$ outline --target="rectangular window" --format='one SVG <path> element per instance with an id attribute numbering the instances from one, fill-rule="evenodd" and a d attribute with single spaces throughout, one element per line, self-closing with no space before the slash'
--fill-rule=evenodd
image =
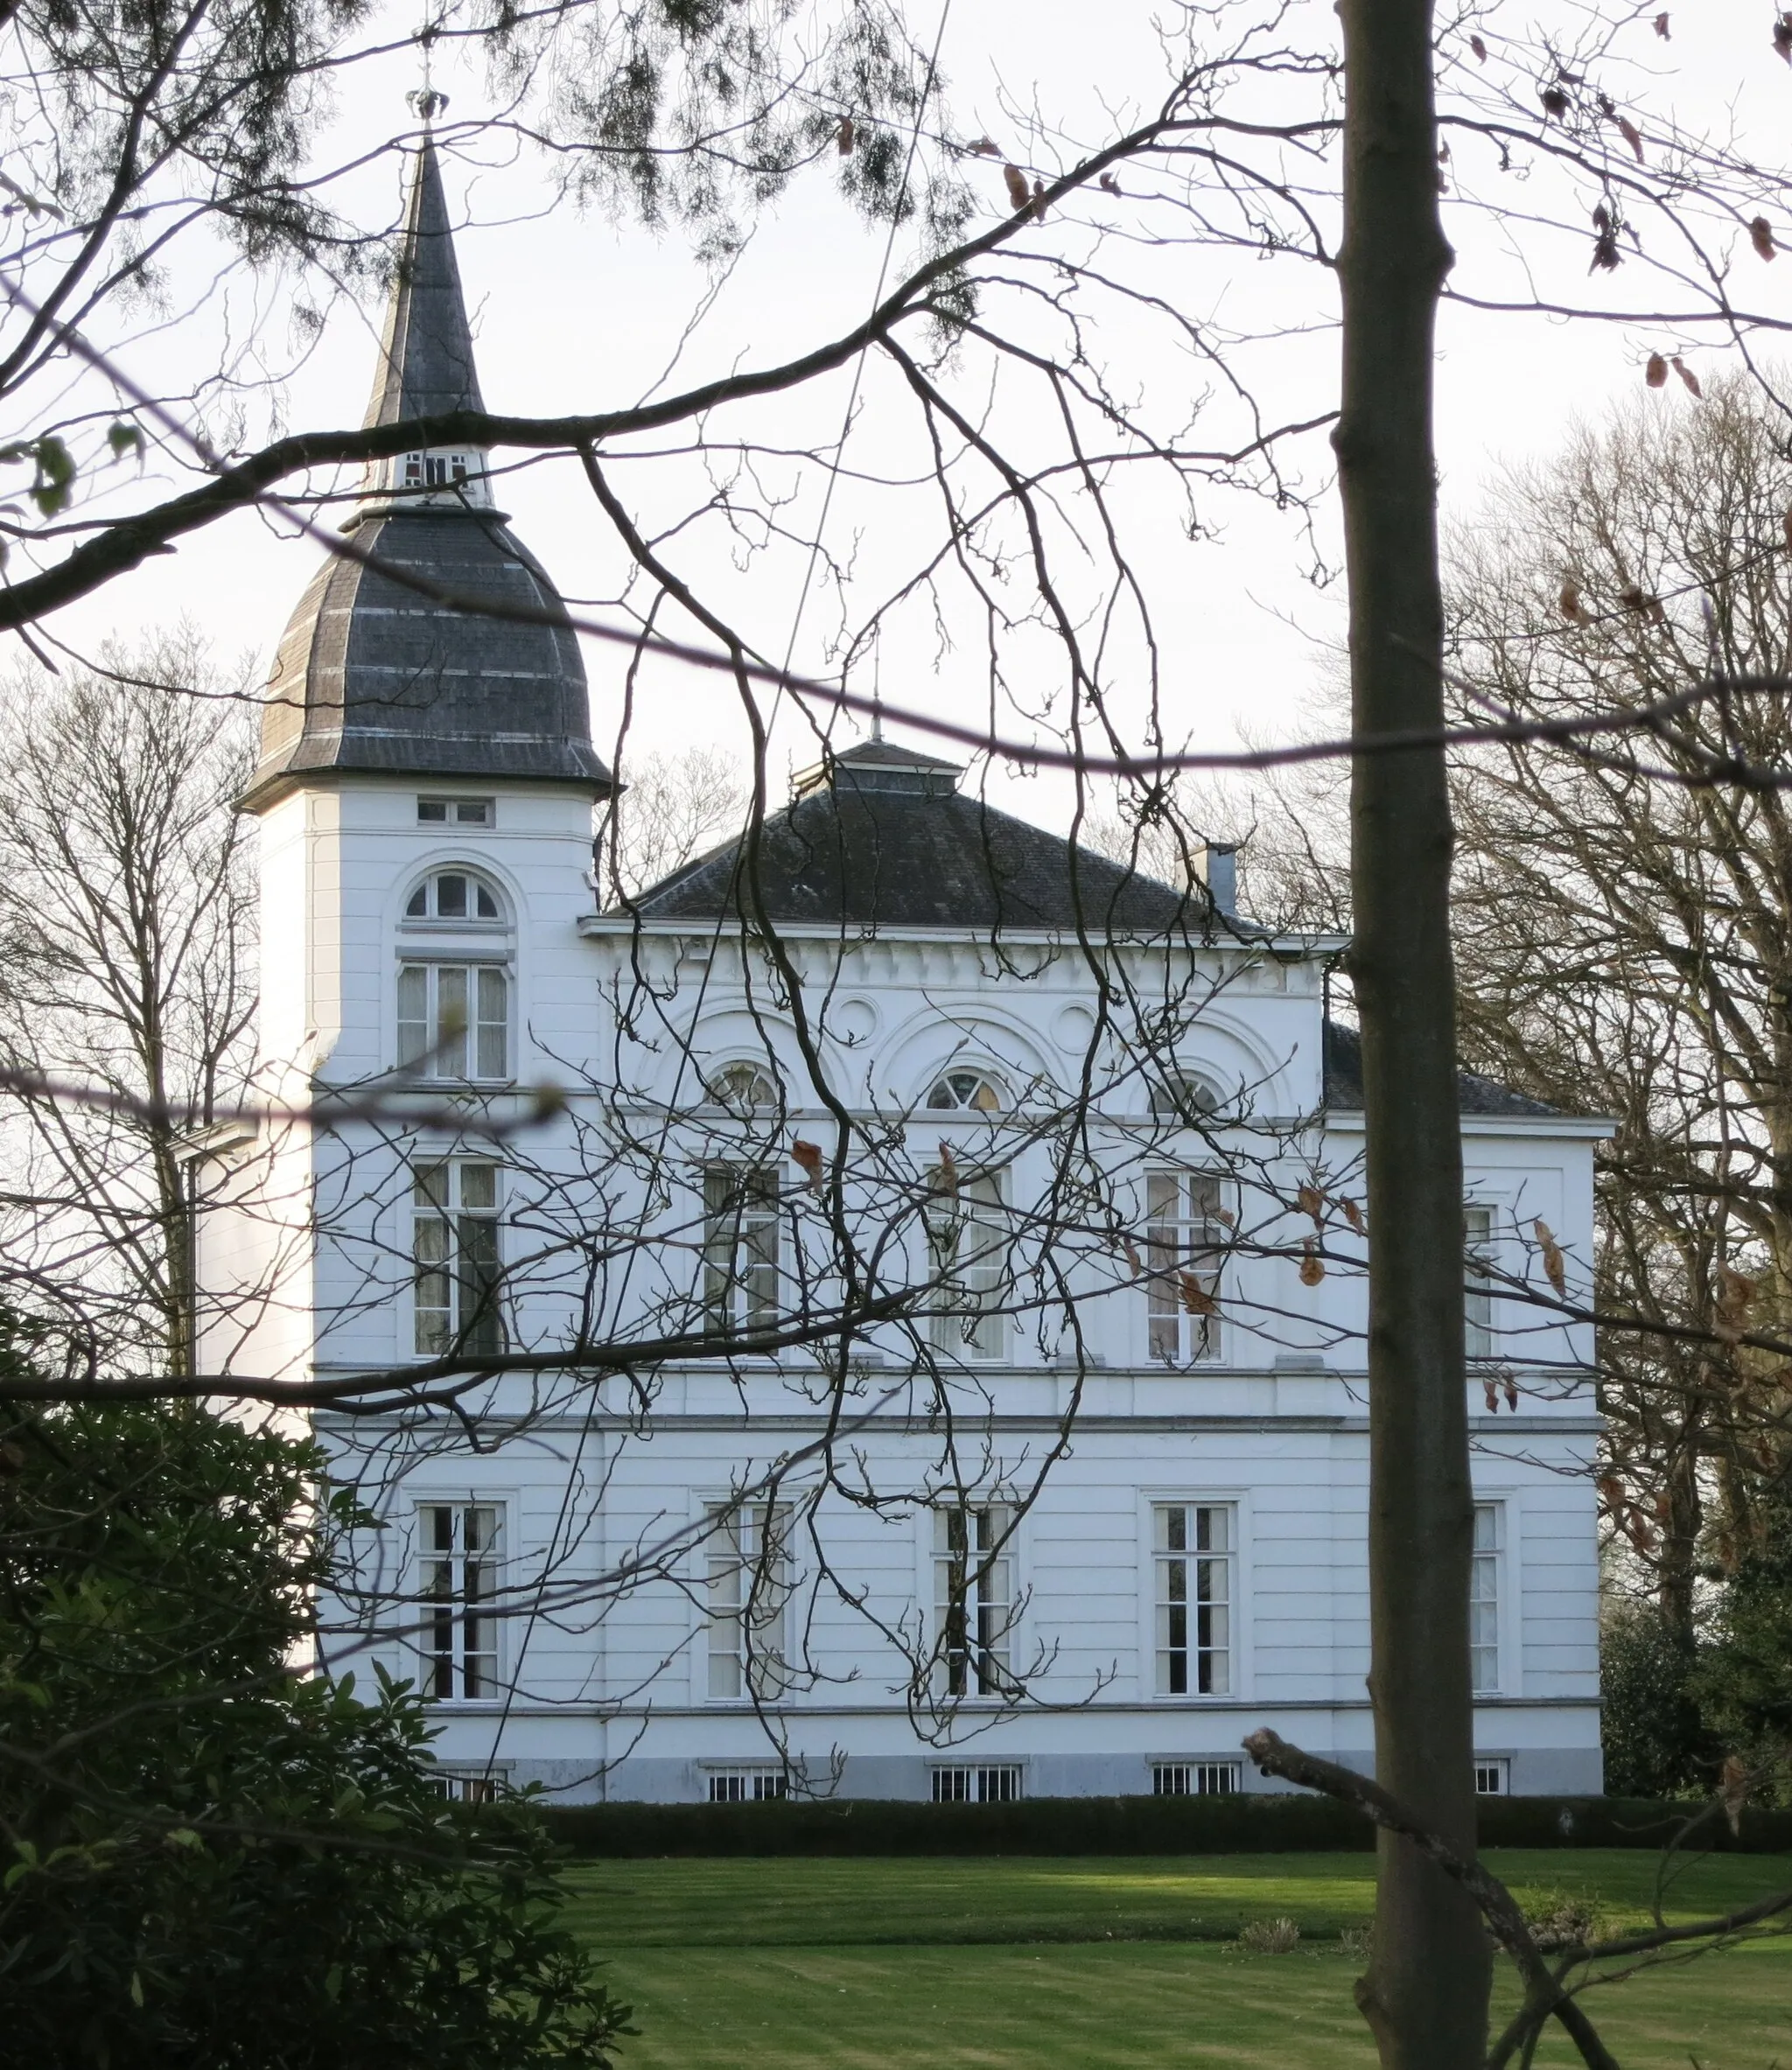
<path id="1" fill-rule="evenodd" d="M 710 1772 L 707 1779 L 707 1801 L 713 1803 L 757 1802 L 783 1800 L 788 1794 L 788 1777 L 780 1770 L 743 1771 Z"/>
<path id="2" fill-rule="evenodd" d="M 428 1694 L 437 1700 L 491 1700 L 498 1696 L 498 1620 L 493 1611 L 500 1543 L 501 1511 L 494 1505 L 453 1502 L 422 1504 L 417 1512 L 423 1651 L 426 1664 L 424 1681 Z"/>
<path id="3" fill-rule="evenodd" d="M 951 1696 L 1011 1694 L 1015 1687 L 1010 1674 L 1010 1638 L 1014 1618 L 1012 1512 L 1004 1504 L 941 1507 L 934 1512 L 934 1591 L 939 1644 L 937 1675 L 942 1692 Z"/>
<path id="4" fill-rule="evenodd" d="M 1237 1794 L 1240 1788 L 1241 1765 L 1234 1760 L 1152 1765 L 1153 1794 L 1163 1795 Z"/>
<path id="5" fill-rule="evenodd" d="M 936 1349 L 977 1360 L 998 1360 L 1006 1353 L 1007 1320 L 1004 1309 L 1011 1287 L 1002 1172 L 962 1174 L 943 1164 L 930 1174 L 928 1230 L 931 1271 L 935 1283 L 932 1298 L 931 1339 Z"/>
<path id="6" fill-rule="evenodd" d="M 398 1066 L 432 1079 L 504 1080 L 509 1076 L 508 1038 L 509 976 L 503 966 L 410 962 L 400 966 L 398 993 Z"/>
<path id="7" fill-rule="evenodd" d="M 786 1615 L 793 1585 L 788 1546 L 790 1513 L 788 1506 L 759 1503 L 741 1506 L 712 1505 L 707 1512 L 710 1525 L 705 1540 L 708 1625 L 708 1696 L 717 1701 L 777 1698 L 788 1686 Z"/>
<path id="8" fill-rule="evenodd" d="M 1475 1693 L 1495 1692 L 1500 1687 L 1499 1619 L 1500 1613 L 1501 1505 L 1480 1502 L 1474 1506 L 1470 1601 L 1472 1687 Z"/>
<path id="9" fill-rule="evenodd" d="M 724 1335 L 774 1325 L 779 1314 L 779 1183 L 774 1168 L 716 1164 L 704 1168 L 704 1297 L 706 1330 Z"/>
<path id="10" fill-rule="evenodd" d="M 1509 1795 L 1509 1761 L 1504 1758 L 1489 1759 L 1477 1759 L 1474 1765 L 1474 1787 L 1476 1794 L 1494 1796 Z"/>
<path id="11" fill-rule="evenodd" d="M 1222 1695 L 1231 1693 L 1235 1519 L 1229 1504 L 1162 1504 L 1154 1507 L 1156 1654 L 1156 1689 L 1160 1696 Z"/>
<path id="12" fill-rule="evenodd" d="M 426 1356 L 494 1354 L 504 1349 L 498 1219 L 498 1165 L 484 1160 L 453 1159 L 416 1164 L 413 1171 L 412 1225 L 415 1350 Z"/>
<path id="13" fill-rule="evenodd" d="M 420 797 L 417 801 L 417 820 L 420 824 L 451 824 L 459 826 L 491 826 L 495 822 L 494 800 L 486 797 Z"/>
<path id="14" fill-rule="evenodd" d="M 1149 1356 L 1173 1363 L 1219 1357 L 1221 1342 L 1218 1292 L 1227 1234 L 1220 1178 L 1214 1173 L 1164 1171 L 1146 1174 L 1146 1282 Z"/>
<path id="15" fill-rule="evenodd" d="M 474 1804 L 495 1801 L 507 1786 L 508 1764 L 489 1773 L 484 1769 L 461 1770 L 437 1767 L 430 1779 L 437 1794 L 447 1801 Z"/>
<path id="16" fill-rule="evenodd" d="M 954 1765 L 935 1766 L 932 1772 L 932 1795 L 934 1802 L 1006 1802 L 1018 1801 L 1023 1794 L 1021 1768 L 1017 1765 L 980 1766 Z"/>
<path id="17" fill-rule="evenodd" d="M 1492 1280 L 1488 1268 L 1491 1261 L 1494 1217 L 1490 1207 L 1470 1204 L 1464 1211 L 1465 1253 L 1465 1353 L 1469 1359 L 1488 1359 L 1494 1354 L 1492 1325 Z"/>

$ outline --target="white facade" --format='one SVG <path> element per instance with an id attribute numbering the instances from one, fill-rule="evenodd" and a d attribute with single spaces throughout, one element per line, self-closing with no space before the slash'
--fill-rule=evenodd
<path id="1" fill-rule="evenodd" d="M 874 741 L 829 763 L 747 854 L 730 849 L 606 914 L 591 886 L 592 807 L 608 782 L 590 744 L 581 663 L 550 583 L 490 509 L 476 452 L 431 475 L 427 451 L 374 486 L 357 561 L 326 568 L 299 605 L 275 668 L 261 770 L 263 1122 L 214 1132 L 199 1192 L 204 1369 L 355 1394 L 314 1413 L 335 1471 L 379 1520 L 326 1626 L 328 1665 L 368 1678 L 374 1664 L 435 1692 L 447 1766 L 542 1782 L 567 1800 L 723 1798 L 777 1789 L 920 1798 L 1265 1787 L 1238 1751 L 1256 1726 L 1351 1764 L 1369 1765 L 1361 1114 L 1348 1033 L 1326 1030 L 1325 973 L 1340 942 L 1268 937 L 1214 895 L 1140 880 L 962 795 L 950 766 Z M 1592 1124 L 1464 1080 L 1465 1222 L 1470 1250 L 1477 1752 L 1488 1787 L 1580 1793 L 1600 1787 L 1591 1335 L 1526 1298 L 1557 1241 L 1577 1283 L 1591 1261 Z M 440 175 L 424 147 L 375 399 L 387 422 L 478 402 Z M 503 599 L 508 620 L 452 609 L 444 588 Z M 424 600 L 390 572 L 423 565 L 436 588 Z"/>
<path id="2" fill-rule="evenodd" d="M 772 1171 L 784 1217 L 778 1313 L 802 1309 L 789 1282 L 822 1204 L 790 1145 L 836 1139 L 756 948 L 736 924 L 597 917 L 588 882 L 589 808 L 561 789 L 490 784 L 489 826 L 419 822 L 444 787 L 342 778 L 288 792 L 263 822 L 264 1082 L 277 1097 L 367 1087 L 399 1064 L 401 973 L 424 961 L 502 969 L 511 1011 L 501 1077 L 401 1082 L 381 1120 L 317 1134 L 294 1124 L 234 1147 L 239 1206 L 208 1220 L 209 1365 L 298 1379 L 418 1367 L 417 1164 L 494 1164 L 508 1352 L 542 1353 L 545 1369 L 480 1385 L 481 1450 L 453 1417 L 318 1417 L 318 1430 L 390 1526 L 366 1542 L 373 1611 L 343 1605 L 332 1641 L 338 1667 L 436 1674 L 429 1562 L 438 1509 L 484 1539 L 494 1615 L 475 1617 L 478 1682 L 442 1701 L 444 1762 L 543 1781 L 569 1797 L 696 1798 L 780 1770 L 802 1787 L 906 1797 L 960 1788 L 1059 1794 L 1150 1791 L 1156 1770 L 1238 1762 L 1242 1734 L 1264 1723 L 1316 1752 L 1368 1764 L 1363 1284 L 1343 1200 L 1360 1157 L 1360 1115 L 1324 1104 L 1321 971 L 1337 944 L 1236 939 L 1102 948 L 1146 1010 L 1180 994 L 1174 1061 L 1220 1095 L 1204 1129 L 1151 1115 L 1163 1041 L 1128 1019 L 1097 1035 L 1096 974 L 1080 947 L 1046 930 L 964 931 L 782 927 L 834 1095 L 878 1150 L 852 1153 L 859 1235 L 913 1225 L 899 1284 L 926 1285 L 915 1203 L 948 1141 L 960 1171 L 1002 1171 L 1004 1235 L 1028 1261 L 1004 1295 L 994 1356 L 917 1314 L 856 1332 L 844 1374 L 827 1370 L 840 1346 L 742 1357 L 724 1339 L 588 1383 L 554 1372 L 551 1353 L 578 1333 L 607 1343 L 702 1328 L 702 1166 L 716 1159 Z M 1514 1299 L 1494 1299 L 1473 1395 L 1476 1498 L 1485 1506 L 1478 1750 L 1515 1792 L 1599 1787 L 1592 1413 L 1580 1375 L 1590 1346 Z M 1531 1224 L 1547 1223 L 1577 1269 L 1590 1255 L 1593 1124 L 1544 1115 L 1468 1115 L 1463 1124 L 1468 1201 L 1488 1210 L 1494 1269 L 1536 1278 Z M 1176 1173 L 1213 1174 L 1236 1219 L 1216 1276 L 1218 1346 L 1152 1345 L 1149 1183 Z M 915 1663 L 938 1640 L 939 1503 L 1022 1511 L 989 1575 L 1010 1687 L 944 1692 Z M 707 1518 L 788 1462 L 774 1498 L 797 1521 L 776 1571 L 753 1570 L 769 1604 L 759 1699 L 710 1660 L 738 1641 Z M 1040 1298 L 1028 1214 L 1063 1179 L 1066 1132 L 1080 1122 L 1104 1178 L 1096 1189 L 1148 1253 L 1137 1279 L 1123 1247 L 1057 1215 L 1047 1232 L 1063 1297 Z M 1222 1542 L 1202 1570 L 1226 1629 L 1202 1669 L 1163 1660 L 1172 1513 L 1192 1542 L 1199 1511 Z M 493 889 L 496 920 L 406 919 L 416 890 L 444 868 Z M 782 1104 L 734 1115 L 701 1089 L 741 1061 L 783 1080 Z M 983 1073 L 1006 1111 L 935 1111 L 925 1102 L 947 1066 Z M 568 1113 L 494 1146 L 477 1123 L 524 1115 L 540 1082 L 568 1092 Z M 1303 1183 L 1323 1191 L 1325 1277 L 1305 1283 Z M 658 1133 L 658 1165 L 627 1168 Z M 474 1127 L 444 1125 L 451 1094 Z"/>

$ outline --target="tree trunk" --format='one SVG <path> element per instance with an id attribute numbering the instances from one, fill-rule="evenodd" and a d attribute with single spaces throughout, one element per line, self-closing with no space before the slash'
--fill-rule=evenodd
<path id="1" fill-rule="evenodd" d="M 1472 1851 L 1475 1836 L 1467 1607 L 1473 1524 L 1464 1361 L 1462 1200 L 1449 891 L 1452 837 L 1441 751 L 1357 757 L 1352 783 L 1353 968 L 1362 1033 L 1369 1236 L 1371 1689 L 1379 1780 L 1459 1850 Z M 1340 0 L 1346 59 L 1341 414 L 1335 435 L 1345 523 L 1354 728 L 1367 734 L 1442 725 L 1442 612 L 1437 551 L 1432 388 L 1434 312 L 1451 256 L 1438 219 L 1430 0 Z M 1491 1956 L 1474 1901 L 1406 1841 L 1381 1836 L 1374 1960 L 1358 1994 L 1388 2070 L 1468 2070 L 1484 2061 Z"/>

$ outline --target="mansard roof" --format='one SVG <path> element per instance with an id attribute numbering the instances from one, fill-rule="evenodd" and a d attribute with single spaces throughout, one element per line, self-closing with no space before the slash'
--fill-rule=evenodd
<path id="1" fill-rule="evenodd" d="M 1074 931 L 1154 936 L 1181 932 L 1210 938 L 1211 908 L 1203 887 L 1181 892 L 1012 815 L 959 790 L 957 765 L 880 741 L 869 741 L 844 751 L 797 779 L 797 794 L 788 808 L 766 820 L 759 845 L 759 890 L 766 915 L 776 922 L 873 930 L 883 927 Z M 648 919 L 672 920 L 758 913 L 760 901 L 744 890 L 742 844 L 737 838 L 720 846 L 642 892 L 634 908 Z"/>
<path id="2" fill-rule="evenodd" d="M 1324 1101 L 1328 1110 L 1361 1111 L 1364 1105 L 1361 1038 L 1357 1030 L 1327 1019 L 1324 1032 Z M 1497 1118 L 1563 1118 L 1563 1110 L 1525 1095 L 1489 1078 L 1463 1069 L 1458 1075 L 1460 1111 L 1466 1115 Z"/>
<path id="3" fill-rule="evenodd" d="M 555 584 L 491 507 L 483 454 L 436 451 L 381 465 L 359 512 L 345 527 L 355 551 L 328 559 L 302 597 L 280 644 L 267 687 L 261 755 L 244 803 L 257 808 L 303 780 L 344 772 L 466 782 L 513 778 L 605 791 L 610 776 L 591 744 L 586 680 L 577 640 Z M 435 147 L 427 135 L 415 161 L 402 248 L 390 300 L 368 424 L 482 404 Z M 462 599 L 515 613 L 501 618 L 460 607 Z"/>

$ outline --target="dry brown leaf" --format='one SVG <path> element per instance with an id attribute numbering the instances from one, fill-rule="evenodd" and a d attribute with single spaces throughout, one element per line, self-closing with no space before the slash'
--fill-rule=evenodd
<path id="1" fill-rule="evenodd" d="M 993 140 L 986 136 L 974 141 L 967 148 L 971 153 L 987 156 L 1000 156 L 1000 146 Z"/>
<path id="2" fill-rule="evenodd" d="M 1543 1220 L 1539 1219 L 1533 1222 L 1533 1234 L 1541 1252 L 1546 1276 L 1558 1297 L 1565 1297 L 1566 1283 L 1564 1255 L 1549 1227 Z"/>
<path id="3" fill-rule="evenodd" d="M 1471 34 L 1469 39 L 1469 46 L 1477 61 L 1485 64 L 1488 57 L 1488 49 L 1483 38 L 1478 34 Z"/>
<path id="4" fill-rule="evenodd" d="M 1496 1414 L 1498 1408 L 1498 1396 L 1494 1380 L 1491 1377 L 1485 1377 L 1483 1381 L 1484 1400 L 1486 1409 L 1490 1414 Z"/>
<path id="5" fill-rule="evenodd" d="M 791 1155 L 805 1172 L 813 1189 L 820 1192 L 823 1184 L 824 1156 L 820 1145 L 799 1137 L 794 1140 L 791 1146 Z"/>
<path id="6" fill-rule="evenodd" d="M 1214 1217 L 1229 1228 L 1236 1227 L 1237 1217 L 1234 1213 L 1223 1206 L 1214 1206 L 1211 1211 Z"/>
<path id="7" fill-rule="evenodd" d="M 1628 1493 L 1622 1479 L 1614 1472 L 1607 1472 L 1599 1477 L 1597 1483 L 1598 1491 L 1609 1509 L 1616 1511 L 1625 1507 L 1628 1501 Z"/>
<path id="8" fill-rule="evenodd" d="M 1508 1373 L 1503 1382 L 1505 1397 L 1508 1410 L 1516 1413 L 1519 1402 L 1519 1390 L 1515 1379 Z"/>
<path id="9" fill-rule="evenodd" d="M 1004 166 L 1004 177 L 1011 207 L 1017 212 L 1030 210 L 1032 206 L 1032 192 L 1025 175 L 1018 168 L 1011 164 Z"/>
<path id="10" fill-rule="evenodd" d="M 1296 1205 L 1299 1211 L 1308 1215 L 1317 1226 L 1321 1225 L 1323 1217 L 1324 1198 L 1321 1192 L 1310 1184 L 1304 1184 L 1297 1190 Z"/>
<path id="11" fill-rule="evenodd" d="M 1646 366 L 1645 375 L 1647 385 L 1652 388 L 1662 388 L 1665 384 L 1668 374 L 1668 366 L 1665 358 L 1657 352 L 1650 354 Z"/>
<path id="12" fill-rule="evenodd" d="M 1628 118 L 1620 115 L 1617 119 L 1617 126 L 1620 134 L 1632 150 L 1639 164 L 1644 161 L 1643 141 L 1641 132 Z"/>
<path id="13" fill-rule="evenodd" d="M 943 1138 L 939 1141 L 939 1164 L 937 1169 L 938 1190 L 955 1198 L 958 1190 L 958 1183 L 956 1162 L 950 1143 Z"/>
<path id="14" fill-rule="evenodd" d="M 1313 1240 L 1308 1238 L 1304 1246 L 1304 1252 L 1299 1269 L 1299 1277 L 1304 1286 L 1312 1287 L 1320 1284 L 1325 1277 L 1326 1270 L 1323 1260 L 1317 1255 L 1313 1247 Z"/>
<path id="15" fill-rule="evenodd" d="M 1665 40 L 1670 40 L 1670 17 L 1669 12 L 1661 12 L 1655 17 L 1654 23 L 1655 31 L 1658 37 Z"/>
<path id="16" fill-rule="evenodd" d="M 1684 386 L 1697 398 L 1702 397 L 1702 388 L 1698 379 L 1677 354 L 1670 358 L 1670 364 Z"/>
<path id="17" fill-rule="evenodd" d="M 1340 1200 L 1339 1205 L 1349 1227 L 1359 1235 L 1366 1234 L 1366 1222 L 1360 1206 L 1353 1198 L 1346 1197 Z"/>
<path id="18" fill-rule="evenodd" d="M 1765 261 L 1771 262 L 1776 255 L 1776 246 L 1771 225 L 1767 217 L 1758 215 L 1750 221 L 1751 240 L 1757 255 Z"/>
<path id="19" fill-rule="evenodd" d="M 1563 616 L 1573 623 L 1583 625 L 1591 623 L 1592 614 L 1585 608 L 1578 584 L 1571 578 L 1564 580 L 1558 598 L 1558 607 Z"/>
<path id="20" fill-rule="evenodd" d="M 1563 120 L 1569 112 L 1570 104 L 1568 97 L 1559 87 L 1551 86 L 1540 90 L 1540 98 L 1547 116 Z"/>
<path id="21" fill-rule="evenodd" d="M 1200 1317 L 1211 1316 L 1218 1312 L 1216 1301 L 1195 1273 L 1185 1269 L 1179 1273 L 1182 1305 L 1188 1314 Z"/>
<path id="22" fill-rule="evenodd" d="M 1102 191 L 1117 197 L 1121 195 L 1122 191 L 1116 178 L 1110 171 L 1104 171 L 1100 175 L 1098 185 Z"/>
<path id="23" fill-rule="evenodd" d="M 1043 222 L 1048 211 L 1043 181 L 1036 178 L 1032 184 L 1031 200 L 1031 212 L 1035 222 Z"/>
<path id="24" fill-rule="evenodd" d="M 1778 54 L 1788 64 L 1792 64 L 1792 17 L 1782 12 L 1776 20 L 1772 34 L 1773 44 Z"/>
<path id="25" fill-rule="evenodd" d="M 843 118 L 836 131 L 836 147 L 840 156 L 850 155 L 854 147 L 856 131 L 853 119 L 849 115 Z"/>
<path id="26" fill-rule="evenodd" d="M 1122 1247 L 1128 1262 L 1131 1277 L 1136 1280 L 1142 1276 L 1143 1268 L 1139 1253 L 1136 1245 L 1130 1236 L 1123 1236 Z"/>

